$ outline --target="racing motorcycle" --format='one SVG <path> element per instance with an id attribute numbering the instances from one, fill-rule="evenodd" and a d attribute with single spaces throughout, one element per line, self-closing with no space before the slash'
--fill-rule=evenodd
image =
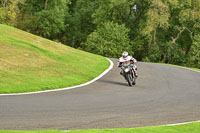
<path id="1" fill-rule="evenodd" d="M 125 61 L 127 62 L 123 62 L 121 67 L 123 75 L 125 79 L 128 83 L 129 86 L 135 85 L 136 83 L 136 77 L 134 73 L 134 64 L 133 64 L 129 61 Z"/>

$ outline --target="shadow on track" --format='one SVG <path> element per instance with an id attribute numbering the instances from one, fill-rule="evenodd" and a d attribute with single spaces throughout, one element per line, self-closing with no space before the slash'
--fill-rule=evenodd
<path id="1" fill-rule="evenodd" d="M 127 83 L 123 83 L 115 81 L 105 80 L 101 79 L 97 81 L 102 82 L 112 84 L 124 86 L 128 87 L 128 84 Z"/>

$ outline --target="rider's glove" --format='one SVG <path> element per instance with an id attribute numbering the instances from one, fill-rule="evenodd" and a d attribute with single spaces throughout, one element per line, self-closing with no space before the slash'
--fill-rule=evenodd
<path id="1" fill-rule="evenodd" d="M 131 64 L 135 64 L 135 63 L 132 59 L 130 62 Z"/>
<path id="2" fill-rule="evenodd" d="M 122 65 L 121 61 L 118 66 L 119 67 L 123 66 Z"/>

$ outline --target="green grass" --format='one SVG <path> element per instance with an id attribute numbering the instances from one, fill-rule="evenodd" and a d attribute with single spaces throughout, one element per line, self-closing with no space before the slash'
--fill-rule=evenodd
<path id="1" fill-rule="evenodd" d="M 102 73 L 109 66 L 109 62 L 104 57 L 96 55 L 79 50 L 42 38 L 20 30 L 15 28 L 0 24 L 0 93 L 16 93 L 31 92 L 61 88 L 73 86 L 82 84 L 93 79 Z"/>
<path id="2" fill-rule="evenodd" d="M 67 131 L 67 133 L 200 133 L 200 122 L 195 122 L 193 123 L 180 125 L 172 126 L 162 126 L 148 127 L 136 128 L 118 129 L 104 129 L 100 130 L 96 129 L 90 130 L 75 130 Z M 66 131 L 53 130 L 51 131 L 0 131 L 0 133 L 65 133 Z"/>

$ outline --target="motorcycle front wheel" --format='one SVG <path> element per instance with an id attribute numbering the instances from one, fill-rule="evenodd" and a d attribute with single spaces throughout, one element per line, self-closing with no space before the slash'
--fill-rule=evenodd
<path id="1" fill-rule="evenodd" d="M 132 85 L 135 85 L 136 83 L 136 77 L 133 77 Z"/>
<path id="2" fill-rule="evenodd" d="M 125 76 L 127 77 L 128 85 L 131 86 L 132 86 L 131 76 L 132 75 L 128 74 Z"/>

